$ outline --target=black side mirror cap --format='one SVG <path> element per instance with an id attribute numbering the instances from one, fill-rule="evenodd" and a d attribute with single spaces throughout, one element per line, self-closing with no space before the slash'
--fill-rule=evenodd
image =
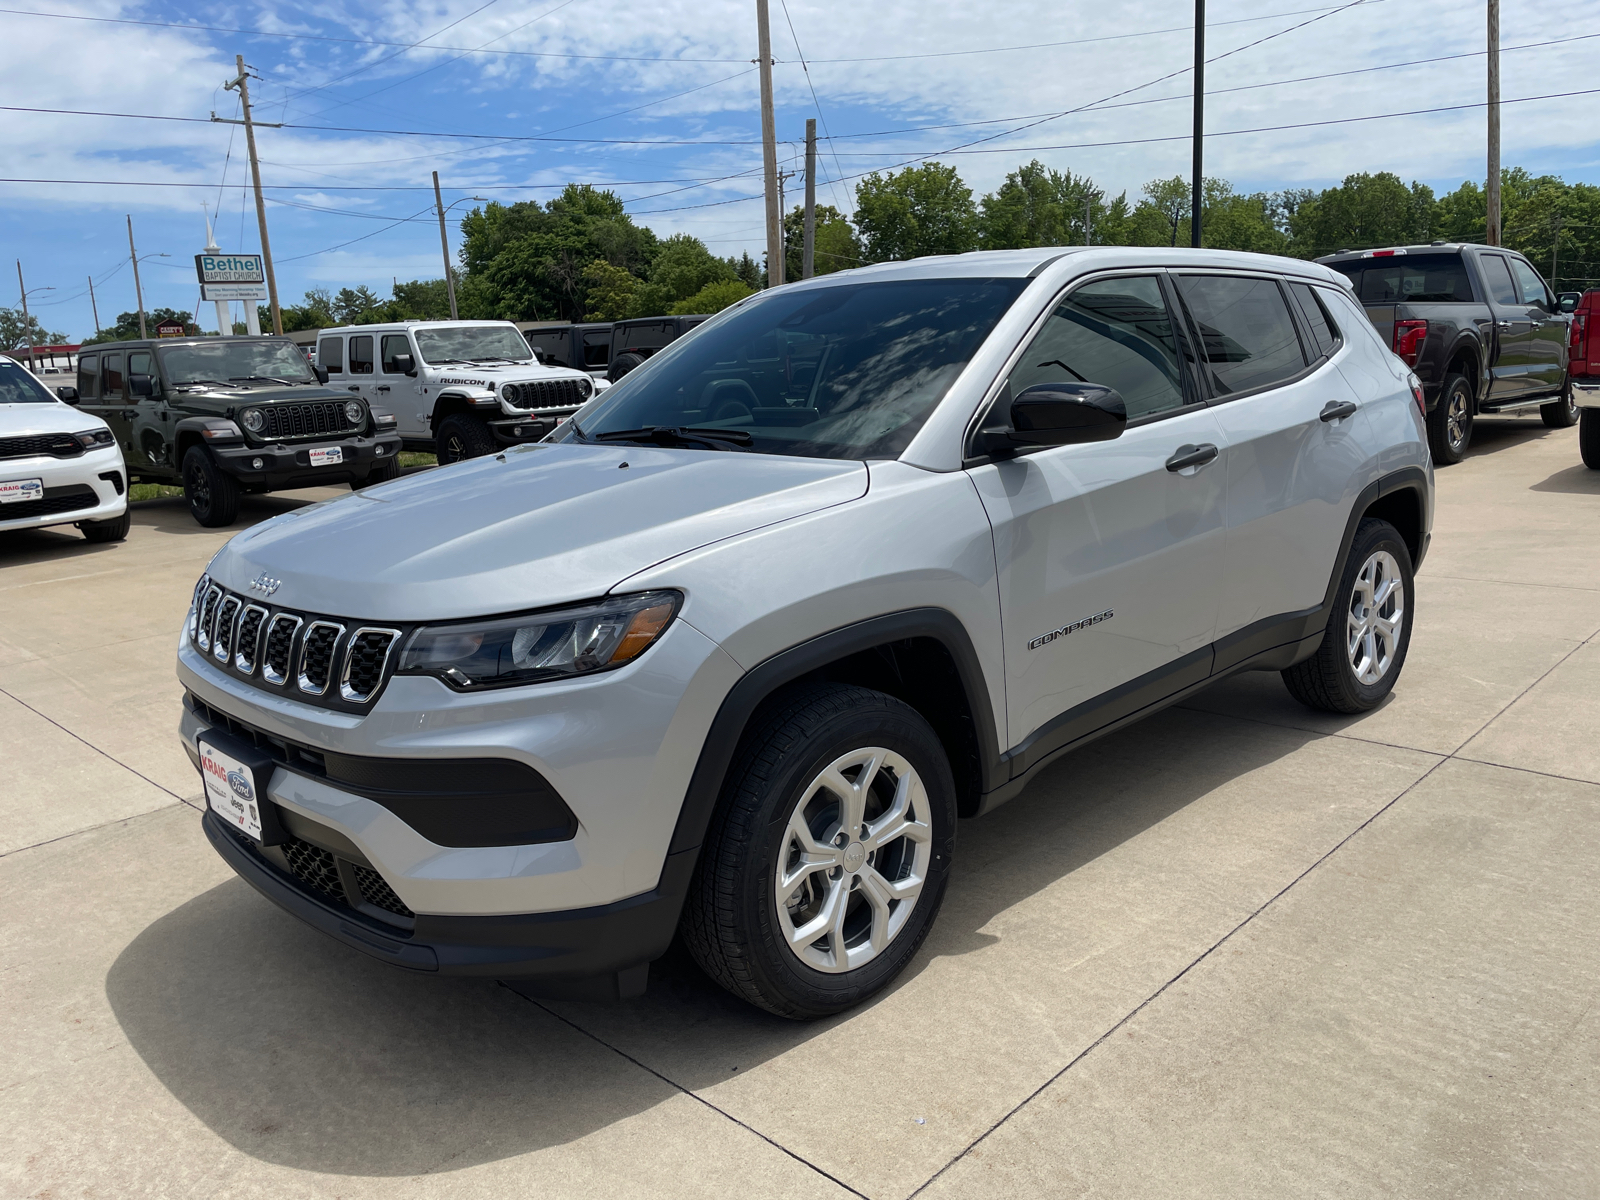
<path id="1" fill-rule="evenodd" d="M 128 379 L 128 390 L 130 395 L 148 398 L 154 395 L 154 383 L 152 377 L 147 374 L 129 374 Z"/>
<path id="2" fill-rule="evenodd" d="M 327 367 L 320 365 L 313 365 L 313 372 L 319 384 L 327 384 L 329 379 L 329 371 Z"/>
<path id="3" fill-rule="evenodd" d="M 1041 384 L 1029 387 L 1008 404 L 996 405 L 1009 411 L 1010 426 L 981 429 L 979 440 L 981 451 L 996 457 L 1008 457 L 1023 449 L 1107 441 L 1119 437 L 1127 425 L 1126 403 L 1116 390 L 1100 384 L 1070 382 Z"/>
<path id="4" fill-rule="evenodd" d="M 60 386 L 55 389 L 58 398 L 67 404 L 76 405 L 80 404 L 80 395 L 78 389 L 74 386 Z"/>
<path id="5" fill-rule="evenodd" d="M 394 355 L 391 360 L 394 370 L 409 377 L 415 375 L 415 365 L 413 356 L 408 353 Z"/>

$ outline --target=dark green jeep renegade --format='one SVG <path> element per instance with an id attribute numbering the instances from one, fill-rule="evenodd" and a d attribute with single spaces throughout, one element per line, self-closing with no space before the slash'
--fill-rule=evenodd
<path id="1" fill-rule="evenodd" d="M 56 389 L 61 398 L 105 419 L 119 441 L 132 482 L 182 483 L 193 515 L 204 526 L 227 526 L 235 520 L 240 492 L 264 492 L 340 483 L 362 486 L 395 476 L 401 442 L 393 415 L 369 408 L 362 398 L 324 386 L 326 380 L 288 338 L 266 336 L 165 339 L 105 343 L 83 348 L 76 386 Z"/>

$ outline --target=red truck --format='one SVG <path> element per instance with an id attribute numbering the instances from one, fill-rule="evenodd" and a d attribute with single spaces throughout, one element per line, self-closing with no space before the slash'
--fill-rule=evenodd
<path id="1" fill-rule="evenodd" d="M 1573 398 L 1580 411 L 1579 443 L 1582 460 L 1588 468 L 1600 470 L 1600 288 L 1583 292 L 1572 311 L 1572 324 L 1570 333 L 1569 356 Z"/>

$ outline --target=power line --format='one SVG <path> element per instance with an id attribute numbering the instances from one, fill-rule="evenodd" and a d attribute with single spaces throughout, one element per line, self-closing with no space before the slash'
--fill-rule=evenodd
<path id="1" fill-rule="evenodd" d="M 803 73 L 826 138 L 832 151 L 832 140 L 803 51 L 800 47 L 794 25 L 785 0 L 779 0 L 794 43 Z M 835 202 L 839 204 L 836 180 L 829 180 L 829 187 L 834 196 Z M 844 173 L 836 152 L 834 156 L 837 175 L 842 178 Z M 843 205 L 846 210 L 853 206 Z"/>
<path id="2" fill-rule="evenodd" d="M 397 219 L 382 228 L 317 251 L 281 259 L 279 261 L 284 263 L 319 256 L 378 235 L 401 224 L 415 220 L 433 208 L 431 204 L 410 216 Z"/>

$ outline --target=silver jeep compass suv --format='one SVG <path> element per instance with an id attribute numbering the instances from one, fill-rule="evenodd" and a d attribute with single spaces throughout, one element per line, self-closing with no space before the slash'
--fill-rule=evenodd
<path id="1" fill-rule="evenodd" d="M 676 931 L 715 980 L 768 1011 L 804 1019 L 842 1010 L 889 984 L 916 952 L 937 914 L 957 849 L 957 823 L 1012 798 L 1057 756 L 1236 671 L 1274 670 L 1302 703 L 1346 714 L 1372 708 L 1396 685 L 1413 628 L 1413 573 L 1429 542 L 1433 485 L 1417 381 L 1378 338 L 1341 276 L 1315 264 L 1229 252 L 1059 247 L 932 258 L 835 274 L 755 295 L 661 351 L 557 429 L 551 438 L 286 514 L 232 538 L 199 582 L 179 651 L 183 740 L 206 780 L 208 839 L 237 872 L 273 901 L 345 944 L 402 967 L 636 994 Z"/>

